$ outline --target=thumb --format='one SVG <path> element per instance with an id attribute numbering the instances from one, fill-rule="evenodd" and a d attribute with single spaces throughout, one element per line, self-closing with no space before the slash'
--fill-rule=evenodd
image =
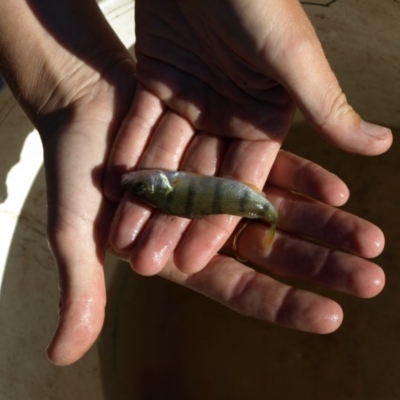
<path id="1" fill-rule="evenodd" d="M 49 218 L 49 239 L 59 272 L 60 286 L 61 293 L 58 325 L 52 340 L 48 347 L 47 352 L 48 359 L 55 365 L 63 366 L 71 364 L 81 358 L 93 344 L 99 335 L 104 321 L 106 297 L 102 258 L 97 256 L 95 243 L 93 241 L 93 229 L 88 224 L 82 223 L 79 218 L 68 218 L 64 224 Z"/>
<path id="2" fill-rule="evenodd" d="M 291 2 L 291 8 L 285 13 L 286 23 L 281 25 L 286 28 L 283 34 L 283 45 L 277 53 L 272 64 L 272 68 L 278 80 L 292 96 L 300 110 L 308 121 L 327 141 L 345 151 L 367 155 L 376 155 L 382 153 L 388 149 L 393 141 L 391 131 L 387 128 L 364 121 L 349 104 L 326 58 L 314 29 L 298 1 Z"/>
<path id="3" fill-rule="evenodd" d="M 51 135 L 44 142 L 44 156 L 47 186 L 48 208 L 48 224 L 47 235 L 58 269 L 61 295 L 60 299 L 59 322 L 53 338 L 47 350 L 47 356 L 52 363 L 62 366 L 71 364 L 81 358 L 97 339 L 104 321 L 106 296 L 103 266 L 108 240 L 108 233 L 115 207 L 104 199 L 100 190 L 103 173 L 92 166 L 98 164 L 101 153 L 91 141 L 92 134 L 87 138 L 80 134 L 74 135 L 72 130 L 59 135 Z"/>

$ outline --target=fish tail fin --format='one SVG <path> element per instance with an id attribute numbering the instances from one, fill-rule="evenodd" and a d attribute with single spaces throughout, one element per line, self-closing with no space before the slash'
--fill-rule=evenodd
<path id="1" fill-rule="evenodd" d="M 268 209 L 267 215 L 264 218 L 264 222 L 265 222 L 269 225 L 269 229 L 266 233 L 264 245 L 264 249 L 265 253 L 269 250 L 272 245 L 275 236 L 278 220 L 278 214 L 275 208 L 271 205 Z"/>
<path id="2" fill-rule="evenodd" d="M 237 261 L 242 262 L 247 262 L 247 260 L 238 255 L 238 240 L 240 236 L 246 227 L 250 224 L 251 220 L 249 219 L 244 221 L 237 231 L 235 233 L 233 239 L 233 252 L 235 257 Z M 276 228 L 276 223 L 268 223 L 269 227 L 265 235 L 265 238 L 263 246 L 263 252 L 266 254 L 271 247 L 275 236 Z"/>
<path id="3" fill-rule="evenodd" d="M 265 236 L 264 247 L 264 251 L 267 252 L 270 248 L 273 242 L 276 230 L 276 226 L 275 224 L 271 224 Z"/>

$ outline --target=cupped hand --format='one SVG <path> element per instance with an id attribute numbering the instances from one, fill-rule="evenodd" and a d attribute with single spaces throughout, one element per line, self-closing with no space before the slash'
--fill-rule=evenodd
<path id="1" fill-rule="evenodd" d="M 267 226 L 259 222 L 252 222 L 240 233 L 236 255 L 232 245 L 234 233 L 225 244 L 221 252 L 213 257 L 203 269 L 196 273 L 183 273 L 170 256 L 160 275 L 170 280 L 199 292 L 242 314 L 302 331 L 324 334 L 335 331 L 343 321 L 343 314 L 339 305 L 329 298 L 280 282 L 279 277 L 290 278 L 292 282 L 301 281 L 317 288 L 321 287 L 363 298 L 373 297 L 383 289 L 385 278 L 381 268 L 367 259 L 379 255 L 384 246 L 384 237 L 379 228 L 364 220 L 330 205 L 342 203 L 347 200 L 347 188 L 339 178 L 318 166 L 290 153 L 280 151 L 264 191 L 279 212 L 278 228 L 273 244 L 267 253 L 263 250 Z M 247 264 L 237 261 L 235 255 L 248 260 Z"/>
<path id="2" fill-rule="evenodd" d="M 115 201 L 121 200 L 120 174 L 129 170 L 149 168 L 179 169 L 234 178 L 262 188 L 291 122 L 295 107 L 299 107 L 309 121 L 324 138 L 344 150 L 364 154 L 378 154 L 390 147 L 391 135 L 389 129 L 364 122 L 348 103 L 325 57 L 319 41 L 298 0 L 269 0 L 265 1 L 227 0 L 216 1 L 138 0 L 136 4 L 136 20 L 137 42 L 135 47 L 139 85 L 135 101 L 111 150 L 104 188 L 108 199 Z M 237 218 L 217 216 L 191 222 L 155 213 L 140 203 L 134 203 L 123 198 L 110 238 L 114 250 L 129 256 L 132 267 L 140 274 L 152 275 L 160 272 L 172 254 L 176 265 L 182 272 L 193 273 L 202 269 L 222 246 L 238 222 Z"/>

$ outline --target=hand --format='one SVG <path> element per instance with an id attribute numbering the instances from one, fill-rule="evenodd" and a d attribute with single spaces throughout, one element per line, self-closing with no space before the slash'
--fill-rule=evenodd
<path id="1" fill-rule="evenodd" d="M 121 200 L 120 174 L 128 170 L 150 168 L 178 169 L 230 177 L 262 187 L 291 123 L 295 105 L 299 106 L 309 121 L 323 137 L 344 150 L 365 154 L 379 154 L 390 146 L 391 134 L 388 129 L 364 122 L 348 103 L 326 59 L 313 29 L 297 0 L 248 1 L 244 0 L 199 1 L 189 0 L 136 0 L 137 42 L 135 48 L 138 61 L 137 74 L 140 83 L 135 101 L 111 150 L 105 184 L 105 193 L 110 200 L 117 201 Z M 233 230 L 239 219 L 217 216 L 191 222 L 180 219 L 173 220 L 157 212 L 151 215 L 149 207 L 122 200 L 110 237 L 113 250 L 128 256 L 135 271 L 143 275 L 152 275 L 160 272 L 172 254 L 176 265 L 182 272 L 193 273 L 202 269 L 222 246 Z"/>
<path id="2" fill-rule="evenodd" d="M 322 287 L 364 298 L 375 296 L 384 287 L 384 274 L 380 267 L 365 259 L 377 256 L 383 250 L 384 240 L 382 232 L 375 226 L 366 221 L 332 206 L 344 204 L 348 197 L 348 189 L 338 177 L 295 155 L 281 151 L 277 158 L 264 191 L 278 209 L 279 215 L 278 229 L 272 246 L 267 254 L 263 254 L 263 243 L 268 227 L 261 222 L 251 222 L 240 235 L 238 245 L 238 254 L 249 261 L 249 266 L 233 259 L 232 236 L 225 244 L 221 253 L 217 255 L 199 272 L 193 274 L 180 272 L 171 257 L 160 275 L 172 281 L 197 291 L 242 314 L 295 329 L 322 334 L 332 332 L 340 326 L 343 318 L 342 310 L 336 302 L 317 294 L 282 283 L 267 275 L 271 273 L 276 277 L 291 278 L 291 282 L 302 281 L 317 287 Z"/>
<path id="3" fill-rule="evenodd" d="M 16 0 L 12 2 L 0 2 L 0 64 L 2 71 L 15 95 L 39 131 L 43 143 L 48 202 L 48 239 L 59 271 L 60 291 L 60 316 L 58 326 L 47 352 L 49 359 L 57 365 L 66 365 L 76 361 L 89 349 L 98 336 L 103 324 L 106 298 L 103 268 L 110 226 L 117 205 L 104 199 L 102 188 L 105 166 L 110 144 L 131 104 L 136 87 L 134 63 L 129 54 L 105 20 L 95 1 L 89 0 L 35 1 Z"/>
<path id="4" fill-rule="evenodd" d="M 391 136 L 389 129 L 365 123 L 348 103 L 324 55 L 321 45 L 309 20 L 297 0 L 270 0 L 258 1 L 238 0 L 204 1 L 188 0 L 137 0 L 136 8 L 137 43 L 135 47 L 138 63 L 138 79 L 171 108 L 183 115 L 199 130 L 204 130 L 220 135 L 245 139 L 262 139 L 281 140 L 282 130 L 288 127 L 288 120 L 292 101 L 298 106 L 308 120 L 323 137 L 343 150 L 367 155 L 380 154 L 390 146 Z"/>

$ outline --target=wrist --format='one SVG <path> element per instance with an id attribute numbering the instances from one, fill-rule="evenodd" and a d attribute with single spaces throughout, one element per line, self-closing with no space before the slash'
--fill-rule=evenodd
<path id="1" fill-rule="evenodd" d="M 17 99 L 36 126 L 41 124 L 41 117 L 62 109 L 75 102 L 85 89 L 106 74 L 109 69 L 119 62 L 130 58 L 129 54 L 106 21 L 94 0 L 83 0 L 79 2 L 72 0 L 60 0 L 56 2 L 43 0 L 33 0 L 28 3 L 26 0 L 12 0 L 8 2 L 0 2 L 0 68 L 3 75 Z"/>

